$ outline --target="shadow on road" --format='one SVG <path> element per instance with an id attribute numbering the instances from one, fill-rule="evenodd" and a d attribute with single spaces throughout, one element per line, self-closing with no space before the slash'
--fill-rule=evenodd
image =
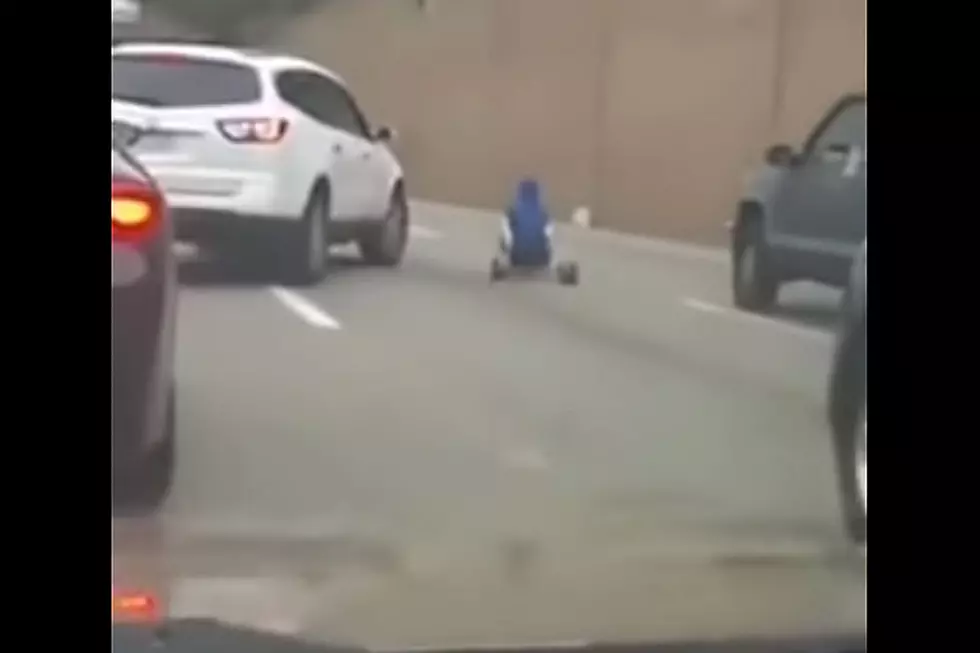
<path id="1" fill-rule="evenodd" d="M 775 318 L 785 322 L 832 332 L 835 328 L 838 318 L 838 310 L 836 305 L 831 306 L 821 305 L 808 305 L 799 304 L 783 306 L 774 310 L 771 315 Z"/>
<path id="2" fill-rule="evenodd" d="M 284 276 L 281 269 L 274 262 L 254 256 L 236 258 L 212 256 L 205 253 L 180 261 L 178 276 L 181 285 L 192 287 L 208 287 L 243 288 L 266 285 L 277 285 L 282 283 Z M 330 268 L 326 276 L 327 278 L 350 269 L 367 267 L 355 254 L 337 252 L 331 255 Z"/>

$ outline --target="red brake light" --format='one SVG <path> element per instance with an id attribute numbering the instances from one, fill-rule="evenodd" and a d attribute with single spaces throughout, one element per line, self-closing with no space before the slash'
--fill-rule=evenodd
<path id="1" fill-rule="evenodd" d="M 288 129 L 289 124 L 287 120 L 279 118 L 248 118 L 244 119 L 217 120 L 218 129 L 225 138 L 234 143 L 261 143 L 272 144 L 280 142 L 284 137 Z"/>
<path id="2" fill-rule="evenodd" d="M 112 605 L 112 622 L 155 622 L 161 619 L 158 608 L 158 602 L 152 593 L 140 592 L 118 591 L 113 588 Z"/>
<path id="3" fill-rule="evenodd" d="M 131 241 L 144 240 L 158 225 L 162 208 L 162 200 L 156 189 L 146 184 L 130 180 L 113 179 L 112 184 L 112 240 Z"/>

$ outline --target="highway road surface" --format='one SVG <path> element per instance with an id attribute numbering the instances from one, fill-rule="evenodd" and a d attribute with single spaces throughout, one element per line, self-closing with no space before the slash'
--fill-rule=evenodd
<path id="1" fill-rule="evenodd" d="M 313 289 L 293 290 L 270 285 L 261 273 L 197 259 L 183 263 L 179 331 L 179 462 L 174 494 L 157 519 L 118 511 L 114 524 L 116 582 L 155 591 L 174 615 L 201 614 L 378 646 L 600 639 L 665 639 L 690 636 L 864 630 L 866 560 L 847 546 L 840 526 L 824 407 L 836 294 L 819 288 L 789 288 L 775 317 L 748 316 L 731 309 L 725 253 L 567 227 L 559 233 L 561 254 L 581 262 L 582 284 L 572 290 L 546 280 L 487 282 L 497 223 L 486 214 L 417 202 L 411 242 L 403 267 L 396 270 L 366 268 L 341 249 L 329 278 Z"/>

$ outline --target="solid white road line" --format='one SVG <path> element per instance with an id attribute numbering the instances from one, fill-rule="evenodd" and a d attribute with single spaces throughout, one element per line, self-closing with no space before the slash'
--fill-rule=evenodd
<path id="1" fill-rule="evenodd" d="M 761 325 L 797 335 L 812 340 L 824 342 L 833 338 L 830 333 L 814 328 L 803 326 L 740 311 L 708 302 L 692 297 L 682 299 L 682 304 L 688 308 L 702 313 L 717 315 L 730 319 L 746 323 Z"/>
<path id="2" fill-rule="evenodd" d="M 603 228 L 594 228 L 584 229 L 571 224 L 560 223 L 566 230 L 565 234 L 578 235 L 585 239 L 601 240 L 611 245 L 619 246 L 656 255 L 663 255 L 720 265 L 728 264 L 730 256 L 725 248 L 700 245 L 664 238 L 657 238 L 626 233 Z"/>
<path id="3" fill-rule="evenodd" d="M 583 228 L 572 223 L 561 220 L 556 222 L 565 235 L 590 240 L 600 240 L 610 244 L 623 246 L 637 250 L 718 264 L 727 264 L 730 260 L 730 255 L 726 247 L 699 245 L 670 239 L 645 236 L 615 231 L 599 227 Z M 412 203 L 413 210 L 421 214 L 428 212 L 431 216 L 440 216 L 436 220 L 451 220 L 458 221 L 460 217 L 484 221 L 492 221 L 495 225 L 501 218 L 501 211 L 483 208 L 471 207 L 418 198 L 413 198 Z M 719 224 L 719 234 L 725 234 L 727 230 L 726 225 Z"/>
<path id="4" fill-rule="evenodd" d="M 288 289 L 280 287 L 271 287 L 271 292 L 283 305 L 312 327 L 333 330 L 340 330 L 341 326 L 339 322 L 319 307 L 304 297 Z"/>

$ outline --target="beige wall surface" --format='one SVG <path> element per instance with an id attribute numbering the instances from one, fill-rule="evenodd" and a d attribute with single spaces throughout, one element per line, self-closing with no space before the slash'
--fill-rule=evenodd
<path id="1" fill-rule="evenodd" d="M 724 222 L 730 218 L 745 174 L 760 158 L 766 144 L 780 139 L 798 143 L 822 112 L 841 94 L 865 89 L 865 0 L 430 0 L 430 11 L 420 11 L 418 0 L 338 0 L 282 31 L 277 44 L 315 59 L 343 76 L 360 96 L 370 119 L 395 125 L 412 194 L 433 199 L 489 207 L 503 206 L 517 178 L 528 173 L 541 179 L 558 217 L 565 217 L 577 205 L 591 206 L 596 226 L 707 242 L 721 242 Z"/>

